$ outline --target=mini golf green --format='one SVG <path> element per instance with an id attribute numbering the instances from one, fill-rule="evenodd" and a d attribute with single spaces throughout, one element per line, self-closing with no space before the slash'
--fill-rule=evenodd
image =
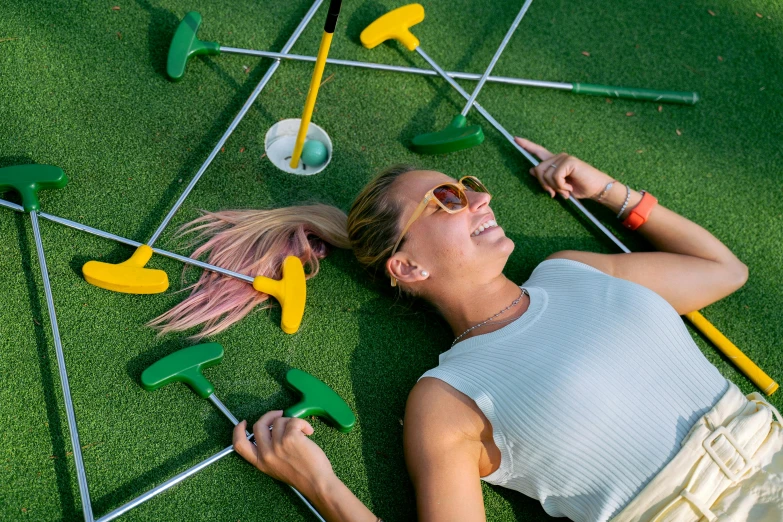
<path id="1" fill-rule="evenodd" d="M 783 231 L 781 128 L 783 113 L 783 8 L 775 1 L 687 3 L 646 0 L 622 6 L 606 0 L 584 4 L 534 1 L 492 74 L 514 77 L 697 92 L 702 99 L 693 106 L 650 103 L 488 83 L 477 99 L 508 131 L 580 157 L 710 229 L 750 267 L 750 279 L 741 290 L 701 312 L 772 377 L 782 381 Z M 195 9 L 204 17 L 198 37 L 250 49 L 281 50 L 311 2 L 200 2 L 138 0 L 109 3 L 6 2 L 0 9 L 0 68 L 3 72 L 3 101 L 0 105 L 0 168 L 29 163 L 56 165 L 70 178 L 66 188 L 39 193 L 41 210 L 139 241 L 147 241 L 273 62 L 267 59 L 228 55 L 194 57 L 178 83 L 166 76 L 168 46 L 181 19 Z M 206 210 L 265 207 L 320 200 L 346 209 L 371 174 L 392 163 L 409 162 L 457 176 L 476 175 L 491 189 L 496 218 L 517 245 L 506 272 L 520 283 L 546 255 L 561 249 L 617 250 L 563 202 L 553 201 L 527 176 L 528 163 L 474 111 L 468 121 L 483 124 L 485 139 L 482 145 L 448 155 L 418 156 L 407 147 L 415 136 L 444 128 L 466 101 L 440 78 L 327 66 L 312 121 L 325 129 L 334 143 L 328 167 L 316 176 L 292 176 L 276 170 L 264 156 L 264 134 L 276 121 L 300 116 L 313 64 L 285 60 L 156 244 L 185 255 L 191 251 L 174 237 L 177 227 Z M 344 434 L 315 420 L 315 436 L 345 483 L 385 521 L 414 519 L 414 496 L 403 462 L 401 422 L 408 390 L 450 344 L 452 335 L 433 312 L 395 300 L 385 280 L 374 284 L 346 251 L 332 251 L 308 286 L 304 319 L 297 335 L 280 330 L 280 309 L 255 313 L 213 339 L 225 348 L 224 362 L 207 370 L 224 404 L 239 418 L 252 422 L 268 410 L 289 407 L 298 398 L 281 386 L 288 368 L 300 368 L 331 386 L 357 414 L 356 429 Z M 80 269 L 88 259 L 120 264 L 133 250 L 41 219 L 42 234 L 94 513 L 100 516 L 226 447 L 231 441 L 231 422 L 183 386 L 166 386 L 150 394 L 141 387 L 141 373 L 154 362 L 193 343 L 180 334 L 159 338 L 143 324 L 183 299 L 180 290 L 198 275 L 175 261 L 153 255 L 148 266 L 167 271 L 172 287 L 160 295 L 132 295 L 109 292 L 84 282 Z M 82 512 L 48 315 L 29 216 L 0 208 L 0 414 L 4 435 L 0 444 L 0 520 L 75 520 Z M 123 520 L 314 520 L 295 495 L 232 455 L 124 516 Z M 435 2 L 425 3 L 427 18 L 415 28 L 428 53 L 446 70 L 483 73 L 522 2 Z M 367 51 L 359 42 L 359 33 L 371 20 L 402 4 L 383 0 L 344 4 L 329 57 L 423 68 L 427 65 L 394 42 Z M 546 520 L 542 507 L 516 493 L 483 485 L 488 520 Z M 290 52 L 314 57 L 322 32 L 324 6 Z M 698 334 L 690 330 L 707 357 L 747 393 L 754 388 Z M 598 207 L 586 205 L 633 250 L 648 248 Z M 476 82 L 458 81 L 470 93 Z M 783 410 L 780 391 L 771 402 Z"/>

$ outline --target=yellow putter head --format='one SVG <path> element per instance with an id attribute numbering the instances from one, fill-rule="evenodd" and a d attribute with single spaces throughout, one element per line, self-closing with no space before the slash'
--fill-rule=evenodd
<path id="1" fill-rule="evenodd" d="M 419 46 L 419 40 L 410 32 L 409 28 L 423 21 L 425 16 L 423 6 L 419 4 L 408 4 L 387 13 L 374 21 L 361 32 L 360 39 L 365 48 L 371 49 L 390 39 L 395 39 L 405 46 L 408 50 L 413 51 Z"/>
<path id="2" fill-rule="evenodd" d="M 141 245 L 127 261 L 117 264 L 113 264 L 96 261 L 90 261 L 85 264 L 82 269 L 85 280 L 92 285 L 117 292 L 136 294 L 151 294 L 164 292 L 169 284 L 166 272 L 162 270 L 143 268 L 153 254 L 152 248 L 147 245 Z"/>
<path id="3" fill-rule="evenodd" d="M 299 258 L 295 256 L 289 256 L 284 259 L 282 270 L 283 275 L 280 281 L 262 276 L 258 276 L 254 279 L 253 286 L 257 291 L 266 293 L 273 296 L 280 302 L 282 309 L 281 329 L 288 334 L 293 334 L 297 332 L 301 324 L 306 300 L 306 284 L 303 266 Z"/>

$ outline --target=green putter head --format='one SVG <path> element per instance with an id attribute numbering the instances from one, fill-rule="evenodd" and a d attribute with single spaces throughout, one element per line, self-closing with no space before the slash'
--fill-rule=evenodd
<path id="1" fill-rule="evenodd" d="M 412 149 L 421 154 L 442 154 L 459 151 L 479 145 L 484 141 L 484 135 L 482 129 L 479 125 L 475 125 L 467 126 L 465 116 L 460 114 L 455 117 L 447 128 L 439 132 L 423 134 L 416 136 L 412 141 Z"/>
<path id="2" fill-rule="evenodd" d="M 220 54 L 220 45 L 216 42 L 202 42 L 196 36 L 202 21 L 201 15 L 195 11 L 187 13 L 177 28 L 170 46 L 167 61 L 167 74 L 174 81 L 180 81 L 184 75 L 187 64 L 190 58 L 197 55 L 215 55 Z"/>
<path id="3" fill-rule="evenodd" d="M 215 343 L 205 343 L 184 348 L 165 357 L 156 362 L 143 371 L 141 378 L 142 387 L 149 392 L 173 382 L 184 382 L 203 398 L 207 398 L 215 392 L 211 383 L 202 374 L 202 370 L 218 364 L 222 361 L 224 353 L 222 345 Z"/>
<path id="4" fill-rule="evenodd" d="M 30 164 L 0 168 L 0 194 L 10 188 L 16 191 L 21 195 L 23 208 L 27 212 L 40 211 L 40 205 L 37 194 L 39 190 L 61 188 L 68 184 L 68 179 L 62 169 L 52 165 Z"/>
<path id="5" fill-rule="evenodd" d="M 310 416 L 317 416 L 323 418 L 338 430 L 346 433 L 351 431 L 355 425 L 356 420 L 354 414 L 348 405 L 339 395 L 323 382 L 302 370 L 292 368 L 286 373 L 285 380 L 289 387 L 302 395 L 302 401 L 284 410 L 283 416 L 302 418 Z"/>

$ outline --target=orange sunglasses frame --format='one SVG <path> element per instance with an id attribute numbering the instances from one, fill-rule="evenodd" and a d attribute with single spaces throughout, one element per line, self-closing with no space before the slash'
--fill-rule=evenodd
<path id="1" fill-rule="evenodd" d="M 445 211 L 450 214 L 456 214 L 468 208 L 469 204 L 466 191 L 477 192 L 463 184 L 463 180 L 467 179 L 473 181 L 480 187 L 484 189 L 483 192 L 491 195 L 484 184 L 479 179 L 474 176 L 464 176 L 456 183 L 447 182 L 438 184 L 427 192 L 422 201 L 415 210 L 408 221 L 394 246 L 389 257 L 392 257 L 396 252 L 402 240 L 412 224 L 419 218 L 426 208 L 431 200 L 433 201 Z M 454 187 L 460 196 L 461 201 L 464 198 L 465 205 L 457 210 L 449 209 L 437 198 L 433 195 L 435 190 L 445 186 Z M 390 276 L 391 280 L 391 286 L 394 287 L 398 284 L 395 276 Z"/>

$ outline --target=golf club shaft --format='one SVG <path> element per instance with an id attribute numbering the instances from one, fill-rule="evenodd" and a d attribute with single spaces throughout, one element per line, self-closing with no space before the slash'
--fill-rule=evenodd
<path id="1" fill-rule="evenodd" d="M 213 392 L 208 398 L 232 423 L 235 427 L 239 422 L 239 421 L 222 402 L 218 399 Z"/>
<path id="2" fill-rule="evenodd" d="M 693 105 L 699 100 L 696 92 L 669 91 L 631 88 L 590 84 L 557 82 L 514 78 L 499 76 L 488 76 L 487 82 L 570 91 L 575 93 L 618 98 L 653 100 L 661 102 Z M 438 76 L 437 72 L 431 70 L 402 66 L 328 58 L 325 63 L 329 64 L 429 76 Z M 224 53 L 245 55 L 276 59 L 315 62 L 317 57 L 220 46 L 220 51 Z M 477 81 L 482 77 L 478 73 L 450 72 L 445 73 L 452 78 Z"/>
<path id="3" fill-rule="evenodd" d="M 716 347 L 734 363 L 736 367 L 758 387 L 767 394 L 773 393 L 777 388 L 777 383 L 773 380 L 697 311 L 686 314 L 691 324 L 711 340 Z M 479 104 L 474 102 L 474 107 L 531 163 L 536 166 L 540 163 L 514 140 L 513 136 L 504 128 Z M 632 252 L 599 221 L 573 196 L 567 199 L 587 218 L 625 253 Z M 467 100 L 470 96 L 431 59 L 421 48 L 417 47 L 417 52 Z"/>
<path id="4" fill-rule="evenodd" d="M 315 64 L 298 131 L 289 166 L 292 170 L 298 168 L 300 159 L 320 86 L 324 68 L 340 11 L 342 0 L 331 0 Z"/>
<path id="5" fill-rule="evenodd" d="M 208 397 L 218 408 L 232 423 L 235 427 L 239 422 L 235 416 L 228 409 L 213 393 Z M 289 484 L 289 486 L 310 510 L 321 522 L 326 522 L 324 520 L 312 504 L 308 501 L 306 497 L 294 487 Z M 253 437 L 246 429 L 246 431 L 248 438 Z M 251 441 L 254 445 L 256 444 L 255 440 Z"/>
<path id="6" fill-rule="evenodd" d="M 280 60 L 272 64 L 221 138 L 197 173 L 164 219 L 147 244 L 151 248 L 200 178 L 220 151 L 224 144 L 243 118 L 280 65 Z M 286 53 L 291 49 L 314 15 L 323 0 L 316 0 L 283 48 L 281 52 Z"/>
<path id="7" fill-rule="evenodd" d="M 98 519 L 94 522 L 108 522 L 115 519 L 154 497 L 176 485 L 205 468 L 227 456 L 235 451 L 233 445 L 231 445 L 168 480 L 162 484 L 148 491 Z M 300 498 L 307 502 L 305 498 L 296 489 L 292 488 Z M 324 520 L 315 512 L 314 512 L 322 522 Z"/>
<path id="8" fill-rule="evenodd" d="M 523 148 L 516 143 L 513 136 L 500 125 L 478 102 L 474 102 L 473 105 L 487 121 L 488 121 L 520 152 L 535 166 L 538 165 L 538 161 Z M 631 252 L 624 245 L 579 202 L 574 198 L 569 198 L 585 216 L 615 243 L 619 248 L 625 252 Z M 430 65 L 437 72 L 466 99 L 470 98 L 466 91 L 443 71 L 419 46 L 416 50 Z"/>
<path id="9" fill-rule="evenodd" d="M 231 445 L 217 453 L 186 470 L 156 487 L 146 492 L 100 518 L 95 522 L 107 522 L 116 518 L 165 491 L 201 470 L 235 451 L 233 445 Z"/>
<path id="10" fill-rule="evenodd" d="M 29 213 L 31 218 L 39 263 L 41 271 L 45 294 L 55 347 L 58 366 L 72 447 L 84 517 L 86 522 L 93 522 L 93 515 L 85 469 L 81 451 L 80 441 L 70 391 L 64 356 L 55 310 L 50 282 L 41 237 L 38 219 L 35 211 Z"/>
<path id="11" fill-rule="evenodd" d="M 338 65 L 369 69 L 437 77 L 438 73 L 432 70 L 410 67 L 339 59 L 327 58 L 326 63 L 330 65 Z M 246 55 L 274 59 L 281 59 L 297 61 L 316 62 L 316 57 L 303 55 L 279 53 L 275 52 L 220 46 L 220 51 L 224 53 Z M 549 88 L 569 91 L 573 89 L 573 84 L 569 83 L 522 79 L 499 76 L 489 76 L 487 80 L 493 83 L 498 83 L 525 86 Z M 451 71 L 447 73 L 451 78 L 480 81 L 482 74 Z"/>
<path id="12" fill-rule="evenodd" d="M 86 225 L 64 218 L 43 212 L 37 213 L 41 218 L 101 237 L 107 239 L 113 240 L 136 248 L 142 245 L 141 243 Z M 191 258 L 154 247 L 152 249 L 154 253 L 188 264 L 201 268 L 239 279 L 252 284 L 255 278 L 213 265 Z M 0 199 L 0 205 L 16 211 L 23 211 L 23 206 Z"/>
<path id="13" fill-rule="evenodd" d="M 526 0 L 505 36 L 489 64 L 472 93 L 461 113 L 462 116 L 466 116 L 494 67 L 499 58 L 532 2 L 532 0 Z"/>

